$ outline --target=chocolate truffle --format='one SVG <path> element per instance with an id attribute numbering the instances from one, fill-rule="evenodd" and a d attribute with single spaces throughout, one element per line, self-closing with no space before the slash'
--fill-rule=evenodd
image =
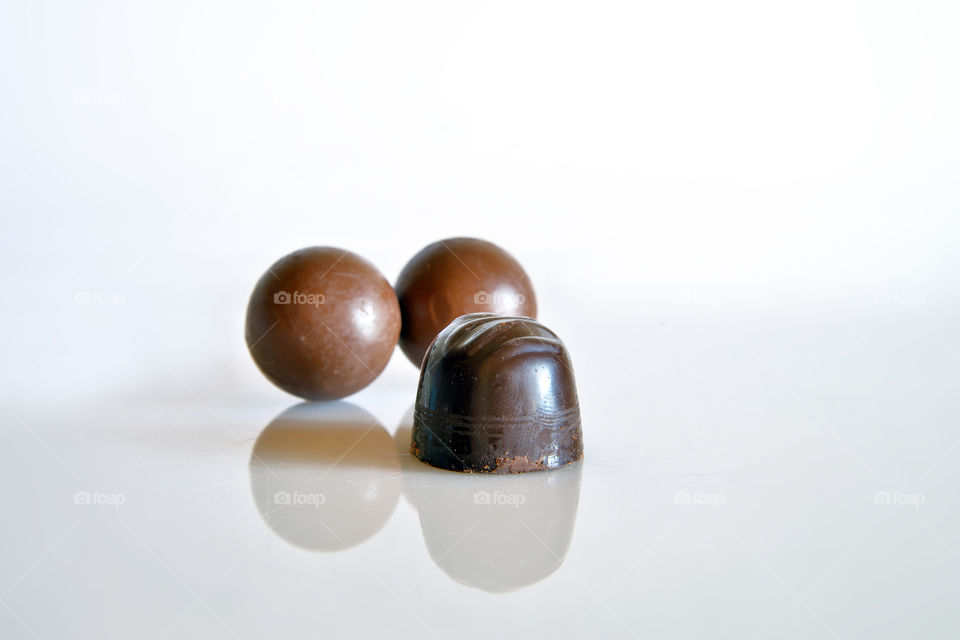
<path id="1" fill-rule="evenodd" d="M 365 387 L 379 375 L 388 363 L 400 332 L 400 315 L 397 299 L 387 280 L 370 262 L 348 251 L 330 247 L 311 247 L 294 252 L 273 264 L 256 284 L 248 305 L 246 323 L 246 341 L 253 359 L 266 377 L 283 390 L 309 400 L 331 400 L 349 395 Z"/>
<path id="2" fill-rule="evenodd" d="M 517 473 L 557 468 L 582 458 L 581 422 L 574 376 L 565 346 L 557 335 L 534 319 L 478 313 L 458 317 L 436 337 L 423 361 L 414 412 L 411 453 L 422 461 L 442 469 L 488 473 Z"/>
<path id="3" fill-rule="evenodd" d="M 467 313 L 482 312 L 535 318 L 537 311 L 535 295 L 529 278 L 518 262 L 508 253 L 496 245 L 486 241 L 472 238 L 451 238 L 428 245 L 410 260 L 399 275 L 396 286 L 402 317 L 400 345 L 404 353 L 418 367 L 429 345 L 436 335 L 454 319 Z"/>

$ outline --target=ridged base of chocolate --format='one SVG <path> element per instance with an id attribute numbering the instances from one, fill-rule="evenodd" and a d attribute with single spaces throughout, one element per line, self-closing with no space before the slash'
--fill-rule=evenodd
<path id="1" fill-rule="evenodd" d="M 432 466 L 452 471 L 502 474 L 541 471 L 559 468 L 581 459 L 583 455 L 580 414 L 578 407 L 558 414 L 513 417 L 475 418 L 432 411 L 418 406 L 414 413 L 411 453 L 420 460 Z"/>

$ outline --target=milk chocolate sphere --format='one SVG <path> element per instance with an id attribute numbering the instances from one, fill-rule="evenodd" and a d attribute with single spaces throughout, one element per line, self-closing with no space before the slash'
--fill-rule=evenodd
<path id="1" fill-rule="evenodd" d="M 408 358 L 419 368 L 427 348 L 440 331 L 456 318 L 469 313 L 480 312 L 535 318 L 537 310 L 535 295 L 529 278 L 518 262 L 508 253 L 493 243 L 473 238 L 452 238 L 430 244 L 413 257 L 402 270 L 396 284 L 402 317 L 400 347 Z"/>
<path id="2" fill-rule="evenodd" d="M 313 247 L 297 251 L 281 259 L 268 269 L 255 286 L 248 305 L 246 323 L 246 341 L 254 360 L 266 377 L 283 390 L 309 400 L 331 400 L 347 396 L 365 387 L 382 372 L 390 358 L 400 332 L 400 314 L 397 299 L 387 280 L 370 262 L 348 251 L 330 247 Z"/>

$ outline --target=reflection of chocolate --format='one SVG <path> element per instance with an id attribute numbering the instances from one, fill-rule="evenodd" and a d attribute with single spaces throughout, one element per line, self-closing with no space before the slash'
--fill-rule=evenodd
<path id="1" fill-rule="evenodd" d="M 506 592 L 524 588 L 548 577 L 562 565 L 571 543 L 578 507 L 582 465 L 576 462 L 552 473 L 481 476 L 474 474 L 452 474 L 417 463 L 407 455 L 403 473 L 403 494 L 417 510 L 426 546 L 431 558 L 446 574 L 459 583 L 490 592 Z M 410 417 L 397 430 L 398 444 L 410 442 Z"/>
<path id="2" fill-rule="evenodd" d="M 261 433 L 254 446 L 250 462 L 250 474 L 254 501 L 265 522 L 281 537 L 295 545 L 309 550 L 336 551 L 355 546 L 380 530 L 393 512 L 400 494 L 399 462 L 393 439 L 376 418 L 360 408 L 345 402 L 328 403 L 302 403 L 289 408 L 273 420 Z"/>
<path id="3" fill-rule="evenodd" d="M 492 473 L 517 473 L 557 468 L 582 458 L 581 424 L 575 381 L 566 348 L 557 335 L 538 322 L 528 318 L 478 313 L 457 318 L 436 337 L 423 361 L 414 414 L 411 452 L 422 461 L 443 469 Z"/>
<path id="4" fill-rule="evenodd" d="M 419 366 L 427 349 L 434 337 L 454 319 L 468 313 L 481 312 L 536 317 L 537 310 L 534 292 L 529 278 L 519 263 L 507 252 L 495 244 L 480 239 L 460 237 L 447 239 L 430 244 L 414 256 L 403 269 L 395 283 L 402 317 L 400 347 L 414 365 Z"/>

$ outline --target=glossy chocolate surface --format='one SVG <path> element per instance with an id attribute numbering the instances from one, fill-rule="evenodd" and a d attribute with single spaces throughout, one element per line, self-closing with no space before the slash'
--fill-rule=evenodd
<path id="1" fill-rule="evenodd" d="M 457 317 L 470 313 L 485 312 L 514 316 L 536 317 L 537 310 L 535 294 L 529 278 L 518 262 L 509 254 L 495 244 L 474 238 L 451 238 L 428 245 L 410 260 L 399 275 L 396 286 L 402 317 L 400 345 L 406 356 L 416 365 L 420 365 L 427 348 L 436 335 Z"/>
<path id="2" fill-rule="evenodd" d="M 528 318 L 479 313 L 458 318 L 439 334 L 431 346 L 423 363 L 414 412 L 411 453 L 424 462 L 442 469 L 488 473 L 519 473 L 557 468 L 582 458 L 581 420 L 574 376 L 566 348 L 557 335 L 538 322 Z"/>
<path id="3" fill-rule="evenodd" d="M 397 299 L 389 283 L 371 263 L 351 252 L 331 247 L 312 247 L 297 251 L 279 260 L 258 280 L 249 302 L 246 321 L 246 340 L 253 359 L 267 378 L 287 392 L 309 400 L 329 400 L 341 398 L 364 388 L 380 374 L 388 362 L 396 344 L 400 329 L 400 315 Z"/>

